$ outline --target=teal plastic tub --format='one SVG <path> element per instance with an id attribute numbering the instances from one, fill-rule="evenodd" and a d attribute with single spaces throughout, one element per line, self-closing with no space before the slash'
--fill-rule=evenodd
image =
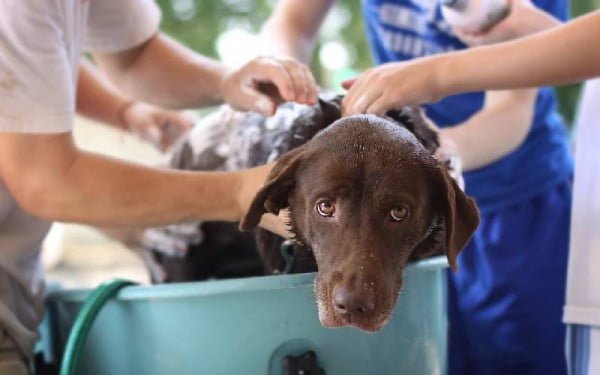
<path id="1" fill-rule="evenodd" d="M 436 375 L 445 373 L 447 336 L 445 258 L 434 258 L 410 265 L 406 270 L 404 287 L 389 324 L 380 332 L 368 333 L 352 328 L 326 329 L 319 324 L 313 289 L 314 274 L 287 275 L 152 286 L 135 286 L 125 288 L 103 308 L 91 330 L 78 368 L 80 374 L 93 375 L 237 375 L 283 375 L 283 359 L 289 355 L 298 356 L 310 350 L 316 352 L 318 365 L 329 375 L 401 375 Z M 89 291 L 65 291 L 52 292 L 47 299 L 51 344 L 49 349 L 53 358 L 59 358 L 76 315 Z"/>

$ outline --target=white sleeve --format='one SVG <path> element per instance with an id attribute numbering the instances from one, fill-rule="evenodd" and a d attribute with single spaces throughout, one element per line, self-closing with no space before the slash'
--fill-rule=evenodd
<path id="1" fill-rule="evenodd" d="M 153 0 L 90 0 L 90 4 L 87 28 L 84 41 L 84 49 L 93 52 L 115 52 L 125 50 L 139 45 L 146 41 L 157 32 L 160 22 L 161 14 L 159 9 Z"/>
<path id="2" fill-rule="evenodd" d="M 57 14 L 47 1 L 28 1 L 0 0 L 0 132 L 58 133 L 71 130 L 74 112 L 74 91 L 73 72 L 69 62 L 60 27 L 56 24 Z"/>

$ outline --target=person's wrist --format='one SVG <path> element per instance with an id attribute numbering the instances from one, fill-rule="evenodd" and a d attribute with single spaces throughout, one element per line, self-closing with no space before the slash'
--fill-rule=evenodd
<path id="1" fill-rule="evenodd" d="M 235 70 L 224 65 L 218 69 L 217 76 L 217 82 L 214 97 L 216 101 L 221 103 L 226 101 L 227 94 L 229 81 L 231 77 Z"/>
<path id="2" fill-rule="evenodd" d="M 271 163 L 260 166 L 235 172 L 232 172 L 232 186 L 234 186 L 236 201 L 240 218 L 247 212 L 255 196 L 265 183 L 275 163 Z"/>
<path id="3" fill-rule="evenodd" d="M 241 220 L 243 216 L 247 209 L 247 203 L 245 197 L 245 185 L 244 187 L 245 175 L 248 173 L 244 170 L 240 171 L 230 172 L 231 185 L 233 188 L 234 198 L 234 202 L 235 206 L 234 209 L 236 221 Z"/>
<path id="4" fill-rule="evenodd" d="M 129 115 L 130 112 L 133 107 L 139 103 L 135 101 L 124 101 L 119 107 L 117 111 L 117 123 L 118 127 L 122 129 L 127 131 L 131 130 Z"/>

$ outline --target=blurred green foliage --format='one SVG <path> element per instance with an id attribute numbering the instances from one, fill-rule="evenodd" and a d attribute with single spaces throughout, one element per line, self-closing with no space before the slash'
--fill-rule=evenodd
<path id="1" fill-rule="evenodd" d="M 251 33 L 258 33 L 261 25 L 268 17 L 277 0 L 157 0 L 163 12 L 162 30 L 194 49 L 208 56 L 218 58 L 216 41 L 221 34 L 233 28 L 242 29 Z M 324 42 L 333 40 L 341 43 L 351 52 L 349 64 L 353 71 L 360 71 L 371 66 L 371 58 L 363 27 L 360 0 L 340 0 L 336 5 L 334 11 L 339 17 L 348 19 L 335 35 L 322 35 L 316 47 L 312 63 L 312 69 L 322 86 L 329 88 L 340 80 L 323 68 L 319 61 L 319 51 Z M 580 85 L 568 85 L 558 89 L 560 101 L 560 109 L 569 124 L 572 121 L 576 107 Z M 600 0 L 571 0 L 571 13 L 574 17 L 600 7 Z"/>
<path id="2" fill-rule="evenodd" d="M 198 0 L 156 0 L 164 14 L 161 29 L 175 38 L 183 42 L 188 46 L 208 56 L 218 58 L 216 43 L 218 36 L 232 28 L 241 28 L 252 33 L 258 33 L 262 24 L 269 16 L 277 0 L 226 0 L 222 1 Z M 357 71 L 363 70 L 371 65 L 370 53 L 363 28 L 361 13 L 360 0 L 342 0 L 335 5 L 333 11 L 338 10 L 350 16 L 348 21 L 334 38 L 353 50 L 354 54 L 350 67 Z M 326 87 L 331 87 L 322 68 L 318 61 L 319 51 L 323 42 L 332 37 L 318 39 L 311 67 L 318 81 Z"/>
<path id="3" fill-rule="evenodd" d="M 271 7 L 266 0 L 231 0 L 227 1 L 211 0 L 157 0 L 163 14 L 161 29 L 186 45 L 208 56 L 217 57 L 216 44 L 217 37 L 229 28 L 236 24 L 247 27 L 249 31 L 258 31 L 261 25 L 270 13 Z"/>

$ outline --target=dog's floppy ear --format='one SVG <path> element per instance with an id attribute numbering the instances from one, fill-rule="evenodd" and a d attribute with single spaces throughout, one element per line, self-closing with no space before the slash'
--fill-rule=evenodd
<path id="1" fill-rule="evenodd" d="M 439 197 L 440 207 L 443 217 L 443 226 L 445 233 L 445 250 L 450 266 L 453 271 L 457 271 L 457 257 L 460 251 L 464 248 L 479 225 L 479 211 L 473 198 L 469 197 L 462 191 L 453 178 L 452 179 L 442 166 L 436 167 L 436 178 L 439 182 L 435 186 L 440 186 Z"/>
<path id="2" fill-rule="evenodd" d="M 399 110 L 391 110 L 386 113 L 386 116 L 399 123 L 411 131 L 424 147 L 433 153 L 439 146 L 438 129 L 434 124 L 425 114 L 422 108 L 418 106 L 406 106 Z"/>
<path id="3" fill-rule="evenodd" d="M 299 165 L 303 157 L 304 147 L 298 147 L 284 155 L 275 165 L 269 174 L 266 182 L 262 188 L 256 194 L 247 212 L 241 221 L 239 226 L 240 230 L 245 231 L 251 230 L 257 227 L 263 214 L 268 212 L 277 215 L 280 210 L 289 206 L 288 196 L 295 184 L 295 175 Z"/>

